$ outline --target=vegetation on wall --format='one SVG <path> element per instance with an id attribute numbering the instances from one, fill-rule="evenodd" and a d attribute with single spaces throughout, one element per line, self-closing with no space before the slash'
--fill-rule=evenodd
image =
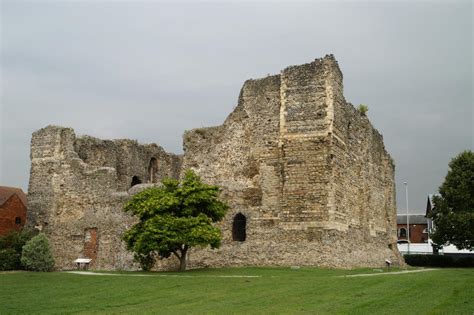
<path id="1" fill-rule="evenodd" d="M 366 112 L 367 113 L 369 109 L 367 105 L 363 104 L 359 104 L 357 110 L 358 108 L 358 110 L 362 115 L 366 116 Z"/>
<path id="2" fill-rule="evenodd" d="M 135 260 L 139 262 L 144 270 L 152 269 L 156 258 L 167 258 L 174 254 L 180 262 L 179 270 L 184 271 L 186 267 L 187 254 L 190 248 L 198 246 L 205 247 L 209 245 L 213 248 L 219 248 L 221 240 L 221 231 L 212 224 L 224 218 L 228 206 L 218 198 L 219 190 L 218 186 L 205 185 L 193 171 L 187 171 L 182 182 L 170 179 L 164 180 L 161 187 L 147 189 L 135 195 L 125 206 L 124 210 L 139 218 L 139 222 L 127 231 L 123 237 L 129 250 L 133 251 Z"/>

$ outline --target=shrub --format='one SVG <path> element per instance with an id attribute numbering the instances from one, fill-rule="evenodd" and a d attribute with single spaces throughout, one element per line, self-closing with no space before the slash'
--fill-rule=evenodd
<path id="1" fill-rule="evenodd" d="M 428 255 L 412 254 L 403 255 L 406 263 L 412 266 L 433 267 L 474 267 L 474 256 L 458 256 L 436 255 Z"/>
<path id="2" fill-rule="evenodd" d="M 6 249 L 13 248 L 17 253 L 21 254 L 22 248 L 29 240 L 35 236 L 37 232 L 31 229 L 26 228 L 20 231 L 12 231 L 0 238 L 0 249 Z"/>
<path id="3" fill-rule="evenodd" d="M 141 254 L 135 253 L 134 255 L 134 259 L 139 263 L 143 271 L 150 271 L 153 267 L 155 263 L 156 259 L 155 255 L 152 254 L 152 253 L 144 255 L 145 254 Z"/>
<path id="4" fill-rule="evenodd" d="M 0 237 L 0 270 L 14 270 L 23 269 L 20 258 L 22 252 L 22 248 L 37 232 L 31 229 L 24 229 L 20 231 L 12 231 L 4 236 Z"/>
<path id="5" fill-rule="evenodd" d="M 38 271 L 51 271 L 54 266 L 54 260 L 51 253 L 48 241 L 44 233 L 40 233 L 27 242 L 23 247 L 21 262 L 27 270 Z"/>
<path id="6" fill-rule="evenodd" d="M 7 248 L 5 249 L 0 249 L 0 271 L 11 270 L 19 269 L 20 263 L 20 254 L 16 252 L 13 248 Z"/>
<path id="7" fill-rule="evenodd" d="M 363 104 L 359 104 L 358 109 L 358 110 L 361 114 L 365 116 L 368 111 L 368 109 L 369 109 L 367 105 Z"/>

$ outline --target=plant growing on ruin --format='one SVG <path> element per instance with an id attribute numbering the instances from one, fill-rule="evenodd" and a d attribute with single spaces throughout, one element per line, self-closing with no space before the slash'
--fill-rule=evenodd
<path id="1" fill-rule="evenodd" d="M 369 109 L 367 105 L 363 104 L 359 104 L 358 109 L 358 110 L 362 115 L 366 116 L 366 112 L 367 113 Z"/>
<path id="2" fill-rule="evenodd" d="M 442 185 L 439 189 L 440 195 L 433 198 L 434 204 L 432 211 L 429 215 L 433 220 L 435 229 L 431 237 L 436 244 L 440 245 L 453 244 L 459 249 L 466 249 L 470 250 L 474 249 L 474 152 L 470 151 L 464 151 L 450 161 L 449 166 L 449 170 Z"/>
<path id="3" fill-rule="evenodd" d="M 37 271 L 51 271 L 54 267 L 54 260 L 52 256 L 47 237 L 44 233 L 40 233 L 27 242 L 23 247 L 22 253 L 21 260 L 22 265 L 28 270 Z"/>
<path id="4" fill-rule="evenodd" d="M 202 183 L 200 179 L 193 171 L 188 170 L 182 181 L 167 179 L 162 182 L 162 186 L 147 189 L 137 194 L 125 205 L 124 210 L 139 218 L 139 222 L 129 229 L 123 236 L 129 250 L 134 252 L 135 260 L 139 262 L 144 270 L 152 269 L 154 257 L 167 258 L 174 254 L 180 262 L 180 271 L 185 271 L 187 255 L 190 248 L 198 246 L 205 247 L 209 245 L 213 248 L 219 248 L 221 240 L 220 230 L 212 224 L 219 221 L 224 217 L 228 208 L 226 204 L 218 198 L 219 187 Z"/>

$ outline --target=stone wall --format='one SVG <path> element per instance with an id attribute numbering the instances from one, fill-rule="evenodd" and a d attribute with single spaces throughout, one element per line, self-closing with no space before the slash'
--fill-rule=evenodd
<path id="1" fill-rule="evenodd" d="M 53 250 L 57 267 L 61 269 L 74 268 L 73 261 L 77 258 L 83 256 L 94 258 L 91 267 L 99 269 L 127 269 L 134 268 L 131 254 L 126 251 L 120 235 L 135 221 L 123 212 L 123 205 L 134 191 L 160 181 L 164 177 L 178 178 L 182 157 L 167 153 L 157 145 L 143 145 L 131 140 L 101 140 L 86 136 L 77 138 L 71 128 L 49 126 L 34 133 L 31 142 L 31 169 L 28 198 L 29 206 L 29 223 L 48 234 Z M 143 184 L 131 187 L 133 177 L 138 178 Z"/>
<path id="2" fill-rule="evenodd" d="M 311 63 L 287 68 L 278 75 L 246 82 L 241 91 L 237 107 L 221 126 L 191 130 L 185 133 L 183 169 L 192 168 L 207 182 L 219 185 L 223 190 L 223 196 L 230 204 L 230 211 L 219 225 L 223 232 L 223 246 L 218 250 L 195 250 L 190 255 L 190 266 L 269 265 L 315 265 L 333 267 L 382 266 L 386 257 L 397 263 L 404 264 L 396 248 L 394 165 L 384 147 L 382 137 L 372 126 L 366 117 L 345 101 L 343 94 L 342 74 L 333 56 L 327 56 Z M 246 218 L 246 240 L 242 242 L 233 240 L 232 229 L 234 217 L 241 212 Z"/>
<path id="3" fill-rule="evenodd" d="M 104 269 L 130 268 L 130 254 L 125 251 L 120 236 L 134 221 L 122 212 L 122 205 L 136 189 L 127 190 L 137 181 L 154 183 L 167 176 L 178 178 L 188 168 L 194 169 L 204 181 L 222 187 L 222 196 L 230 206 L 229 212 L 219 225 L 224 240 L 220 249 L 192 249 L 189 259 L 188 267 L 251 265 L 313 265 L 344 268 L 383 265 L 386 257 L 397 263 L 404 264 L 396 245 L 396 227 L 394 165 L 383 144 L 382 136 L 373 128 L 368 119 L 344 100 L 342 74 L 333 56 L 327 56 L 304 65 L 288 67 L 279 74 L 256 80 L 249 80 L 244 83 L 236 107 L 221 126 L 186 131 L 183 138 L 184 157 L 168 154 L 156 145 L 141 145 L 129 140 L 106 141 L 88 137 L 76 138 L 72 129 L 49 126 L 32 134 L 32 162 L 29 197 L 32 221 L 47 231 L 53 242 L 59 268 L 68 268 L 79 254 L 97 255 L 93 267 Z M 237 214 L 245 215 L 245 233 L 236 233 L 235 228 L 243 223 L 233 221 Z M 158 262 L 158 269 L 174 268 L 178 262 L 172 258 Z"/>

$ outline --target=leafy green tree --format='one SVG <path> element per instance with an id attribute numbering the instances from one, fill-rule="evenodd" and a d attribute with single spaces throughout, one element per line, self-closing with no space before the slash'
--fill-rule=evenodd
<path id="1" fill-rule="evenodd" d="M 135 260 L 139 262 L 144 270 L 148 270 L 152 268 L 156 257 L 167 258 L 174 254 L 180 262 L 180 271 L 184 271 L 186 267 L 186 256 L 189 249 L 196 246 L 205 247 L 209 245 L 213 248 L 219 248 L 221 240 L 220 230 L 212 224 L 221 221 L 229 207 L 219 199 L 219 187 L 202 183 L 200 179 L 193 171 L 188 170 L 181 183 L 177 180 L 167 179 L 163 181 L 161 187 L 149 188 L 137 194 L 125 205 L 124 210 L 139 218 L 139 222 L 129 229 L 123 236 L 129 250 L 134 252 Z"/>
<path id="2" fill-rule="evenodd" d="M 433 219 L 435 230 L 431 236 L 434 242 L 439 245 L 453 244 L 459 249 L 465 249 L 472 250 L 474 242 L 474 153 L 471 151 L 464 151 L 450 161 L 448 174 L 439 189 L 440 195 L 433 198 L 434 203 L 434 207 L 430 217 Z"/>
<path id="3" fill-rule="evenodd" d="M 44 233 L 40 233 L 27 242 L 23 247 L 21 262 L 27 270 L 38 271 L 51 271 L 54 267 L 54 259 L 52 256 L 47 237 Z"/>

